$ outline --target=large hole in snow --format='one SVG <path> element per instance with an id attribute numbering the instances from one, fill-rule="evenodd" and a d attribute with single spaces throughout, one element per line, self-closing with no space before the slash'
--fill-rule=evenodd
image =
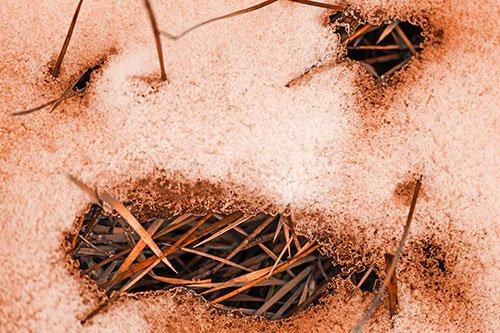
<path id="1" fill-rule="evenodd" d="M 153 266 L 143 264 L 156 257 L 152 251 L 122 217 L 105 213 L 99 204 L 93 204 L 87 212 L 78 219 L 77 233 L 67 237 L 71 247 L 71 253 L 82 273 L 88 276 L 112 298 L 118 291 L 131 293 L 155 290 L 163 290 L 181 286 L 191 289 L 216 306 L 226 310 L 238 310 L 245 314 L 258 315 L 273 320 L 289 317 L 316 303 L 322 295 L 333 292 L 333 280 L 349 278 L 345 273 L 345 265 L 337 264 L 319 252 L 319 245 L 296 234 L 289 219 L 281 215 L 271 216 L 266 214 L 248 215 L 238 212 L 228 215 L 187 213 L 168 218 L 156 217 L 141 222 L 142 226 L 151 236 L 162 252 L 173 249 L 167 258 L 173 269 L 162 261 Z M 377 275 L 372 271 L 360 289 L 364 291 L 372 291 Z M 358 284 L 365 272 L 350 275 L 353 284 Z"/>

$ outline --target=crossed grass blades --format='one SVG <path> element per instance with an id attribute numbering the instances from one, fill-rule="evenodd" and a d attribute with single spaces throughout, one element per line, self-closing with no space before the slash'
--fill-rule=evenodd
<path id="1" fill-rule="evenodd" d="M 192 289 L 211 303 L 225 310 L 238 310 L 246 314 L 263 316 L 272 320 L 289 317 L 301 311 L 314 302 L 326 291 L 330 280 L 340 274 L 342 266 L 333 264 L 330 258 L 321 255 L 318 251 L 319 245 L 295 234 L 291 221 L 286 217 L 261 214 L 248 216 L 238 212 L 226 216 L 217 214 L 185 214 L 170 218 L 159 218 L 139 223 L 122 204 L 106 194 L 98 194 L 74 178 L 75 183 L 99 201 L 79 220 L 76 234 L 67 239 L 71 244 L 71 254 L 78 264 L 80 269 L 98 284 L 113 301 L 123 292 L 137 292 L 151 290 L 162 290 L 182 286 Z M 119 212 L 120 216 L 103 213 L 103 201 L 109 204 Z M 99 307 L 85 319 L 90 318 L 103 307 Z"/>

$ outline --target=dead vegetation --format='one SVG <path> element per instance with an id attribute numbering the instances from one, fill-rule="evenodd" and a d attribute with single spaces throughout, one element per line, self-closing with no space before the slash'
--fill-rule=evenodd
<path id="1" fill-rule="evenodd" d="M 82 272 L 92 278 L 108 297 L 82 321 L 84 323 L 124 293 L 168 289 L 181 286 L 192 289 L 212 304 L 224 310 L 237 310 L 245 314 L 261 316 L 273 320 L 293 316 L 318 300 L 328 289 L 330 282 L 340 277 L 343 265 L 335 265 L 331 259 L 320 254 L 319 245 L 296 234 L 292 221 L 284 216 L 272 216 L 264 214 L 248 215 L 238 212 L 227 215 L 211 213 L 200 214 L 188 213 L 168 218 L 159 217 L 145 221 L 139 222 L 122 203 L 105 193 L 100 194 L 70 175 L 72 181 L 97 201 L 78 221 L 76 233 L 67 240 L 71 243 L 71 255 L 77 262 Z M 392 318 L 397 312 L 397 285 L 395 268 L 407 238 L 421 183 L 421 178 L 416 184 L 405 229 L 395 256 L 386 254 L 386 277 L 375 299 L 354 331 L 359 331 L 368 319 L 388 287 L 389 291 L 389 309 Z M 350 298 L 354 295 L 374 272 L 374 263 L 363 274 Z M 104 202 L 119 214 L 106 214 L 103 210 Z"/>

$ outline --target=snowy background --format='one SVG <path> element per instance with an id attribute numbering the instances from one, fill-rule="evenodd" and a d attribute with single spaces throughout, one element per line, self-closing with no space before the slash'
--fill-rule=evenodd
<path id="1" fill-rule="evenodd" d="M 383 268 L 383 253 L 394 252 L 403 229 L 413 184 L 418 174 L 425 175 L 409 240 L 398 269 L 400 313 L 394 322 L 393 330 L 490 331 L 500 328 L 500 264 L 498 258 L 500 239 L 500 62 L 498 24 L 500 20 L 500 5 L 495 1 L 352 1 L 348 4 L 370 24 L 397 19 L 423 24 L 426 35 L 423 51 L 386 86 L 377 85 L 359 64 L 343 58 L 337 35 L 324 23 L 332 12 L 283 0 L 255 12 L 206 25 L 175 42 L 162 38 L 168 83 L 160 82 L 158 61 L 149 19 L 141 1 L 84 1 L 60 76 L 55 80 L 47 70 L 55 62 L 78 1 L 3 1 L 0 5 L 0 205 L 2 216 L 0 223 L 0 327 L 6 331 L 103 331 L 172 330 L 177 331 L 218 330 L 303 330 L 312 326 L 320 330 L 344 331 L 353 328 L 374 295 L 361 292 L 347 304 L 345 285 L 317 306 L 287 321 L 270 323 L 254 318 L 216 313 L 199 299 L 178 291 L 121 300 L 84 327 L 79 322 L 98 302 L 98 296 L 70 265 L 63 250 L 63 233 L 73 230 L 75 218 L 88 206 L 90 199 L 64 177 L 67 172 L 125 201 L 131 192 L 154 191 L 153 184 L 166 181 L 185 186 L 202 182 L 221 189 L 217 198 L 199 200 L 207 208 L 221 211 L 262 210 L 272 213 L 291 212 L 300 233 L 318 238 L 329 253 L 360 251 L 362 256 Z M 252 1 L 152 1 L 160 29 L 174 34 L 207 19 L 256 4 Z M 22 117 L 8 117 L 10 113 L 33 107 L 57 97 L 88 68 L 104 60 L 104 65 L 93 75 L 86 95 L 65 101 L 52 114 L 45 110 Z M 384 303 L 370 321 L 371 330 L 386 331 L 392 328 Z M 445 273 L 422 251 L 429 243 L 445 261 Z M 297 84 L 287 89 L 285 84 L 319 61 L 323 64 Z"/>

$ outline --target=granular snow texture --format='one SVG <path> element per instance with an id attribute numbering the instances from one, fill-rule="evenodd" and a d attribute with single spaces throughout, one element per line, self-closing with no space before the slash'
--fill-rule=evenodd
<path id="1" fill-rule="evenodd" d="M 357 251 L 365 263 L 374 261 L 383 268 L 383 253 L 394 252 L 402 232 L 416 176 L 425 175 L 408 243 L 398 268 L 400 313 L 391 323 L 385 300 L 371 318 L 367 331 L 494 331 L 500 329 L 500 247 L 500 62 L 499 41 L 500 4 L 496 1 L 352 1 L 348 3 L 365 24 L 399 19 L 423 25 L 426 36 L 423 51 L 386 85 L 376 85 L 359 63 L 344 59 L 337 35 L 325 23 L 331 11 L 282 0 L 252 13 L 209 24 L 174 42 L 162 37 L 168 82 L 160 82 L 159 66 L 150 23 L 142 1 L 85 0 L 59 77 L 54 80 L 47 69 L 54 64 L 78 1 L 46 1 L 4 0 L 0 5 L 0 130 L 1 136 L 0 171 L 0 257 L 3 263 L 0 278 L 0 327 L 2 331 L 280 331 L 348 331 L 354 327 L 375 294 L 364 292 L 345 302 L 352 286 L 345 282 L 318 304 L 290 319 L 277 322 L 216 311 L 199 298 L 180 290 L 122 298 L 83 327 L 79 321 L 99 303 L 99 293 L 72 268 L 63 248 L 64 233 L 73 230 L 75 218 L 92 201 L 64 176 L 69 172 L 94 187 L 129 202 L 138 214 L 160 201 L 169 207 L 164 213 L 197 208 L 228 212 L 239 210 L 291 214 L 301 234 L 316 238 L 337 262 L 348 261 Z M 176 34 L 204 20 L 256 4 L 252 1 L 151 1 L 161 30 Z M 8 117 L 10 113 L 39 105 L 60 95 L 81 73 L 104 60 L 102 67 L 93 73 L 87 93 L 64 102 L 51 114 L 48 109 L 22 117 Z M 314 65 L 319 65 L 290 89 L 284 85 Z"/>

